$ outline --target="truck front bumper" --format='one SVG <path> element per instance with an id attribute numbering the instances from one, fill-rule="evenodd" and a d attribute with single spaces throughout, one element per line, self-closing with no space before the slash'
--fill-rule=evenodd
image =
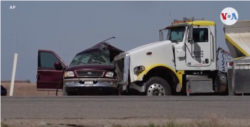
<path id="1" fill-rule="evenodd" d="M 117 80 L 113 79 L 101 78 L 74 78 L 70 79 L 64 79 L 64 88 L 67 93 L 72 93 L 85 94 L 83 93 L 90 94 L 98 94 L 100 92 L 106 92 L 107 94 L 110 93 L 114 92 L 118 89 Z M 94 83 L 90 85 L 88 84 L 84 84 L 84 81 L 93 81 Z"/>

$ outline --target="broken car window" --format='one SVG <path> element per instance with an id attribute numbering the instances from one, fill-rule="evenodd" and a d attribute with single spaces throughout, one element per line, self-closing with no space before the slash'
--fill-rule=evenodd
<path id="1" fill-rule="evenodd" d="M 83 64 L 106 64 L 110 65 L 112 64 L 110 60 L 110 54 L 108 50 L 97 50 L 95 51 L 88 52 L 86 53 L 82 53 L 75 56 L 72 61 L 70 65 L 71 66 Z"/>

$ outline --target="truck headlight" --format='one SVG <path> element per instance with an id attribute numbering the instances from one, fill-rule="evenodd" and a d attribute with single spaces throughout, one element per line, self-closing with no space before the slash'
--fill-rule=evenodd
<path id="1" fill-rule="evenodd" d="M 145 67 L 141 65 L 139 66 L 134 67 L 134 73 L 137 74 L 138 74 L 144 71 L 145 69 Z"/>
<path id="2" fill-rule="evenodd" d="M 108 77 L 113 77 L 114 75 L 114 73 L 112 72 L 107 72 L 105 76 Z"/>
<path id="3" fill-rule="evenodd" d="M 72 71 L 67 71 L 64 73 L 64 77 L 74 77 L 74 72 Z"/>

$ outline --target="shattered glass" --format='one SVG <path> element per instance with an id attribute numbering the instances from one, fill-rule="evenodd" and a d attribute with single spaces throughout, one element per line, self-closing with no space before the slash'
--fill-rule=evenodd
<path id="1" fill-rule="evenodd" d="M 85 64 L 99 64 L 112 65 L 112 64 L 110 60 L 110 53 L 105 46 L 101 46 L 100 48 L 89 52 L 79 54 L 75 56 L 70 64 L 70 66 Z"/>

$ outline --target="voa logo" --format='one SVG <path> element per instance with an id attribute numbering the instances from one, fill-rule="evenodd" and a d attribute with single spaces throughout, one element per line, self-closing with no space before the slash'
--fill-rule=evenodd
<path id="1" fill-rule="evenodd" d="M 220 16 L 221 21 L 226 25 L 231 25 L 235 24 L 238 20 L 239 16 L 237 11 L 233 8 L 232 7 L 228 7 L 226 8 L 225 8 L 221 11 Z"/>

